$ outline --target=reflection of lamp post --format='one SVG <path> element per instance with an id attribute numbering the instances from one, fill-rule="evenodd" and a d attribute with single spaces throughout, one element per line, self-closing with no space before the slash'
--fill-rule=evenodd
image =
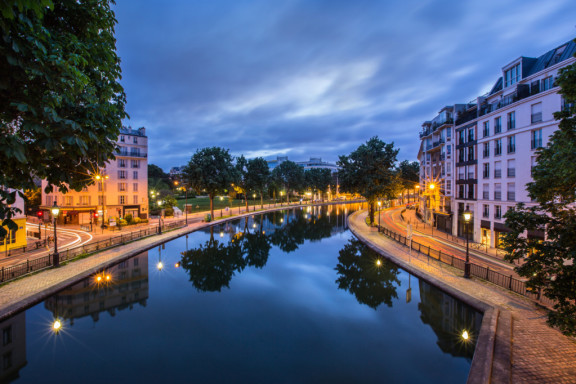
<path id="1" fill-rule="evenodd" d="M 469 251 L 469 238 L 468 234 L 469 230 L 468 226 L 472 215 L 469 209 L 469 206 L 467 205 L 463 215 L 465 223 L 466 245 L 466 257 L 464 273 L 464 277 L 466 278 L 470 278 L 470 272 Z"/>
<path id="2" fill-rule="evenodd" d="M 161 246 L 158 247 L 159 253 L 159 262 L 157 264 L 157 268 L 160 272 L 163 268 L 163 264 L 161 258 Z"/>
<path id="3" fill-rule="evenodd" d="M 57 245 L 57 218 L 59 214 L 60 209 L 57 204 L 55 200 L 53 206 L 51 209 L 52 214 L 54 218 L 54 242 L 53 263 L 53 267 L 59 267 L 59 255 Z"/>

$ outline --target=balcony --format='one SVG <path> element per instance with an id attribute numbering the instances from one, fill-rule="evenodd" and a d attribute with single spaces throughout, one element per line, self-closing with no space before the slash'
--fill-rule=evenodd
<path id="1" fill-rule="evenodd" d="M 507 171 L 507 176 L 510 177 L 515 177 L 515 168 L 508 168 Z"/>
<path id="2" fill-rule="evenodd" d="M 147 153 L 135 152 L 121 151 L 119 151 L 115 153 L 116 156 L 127 157 L 146 158 L 147 158 Z"/>

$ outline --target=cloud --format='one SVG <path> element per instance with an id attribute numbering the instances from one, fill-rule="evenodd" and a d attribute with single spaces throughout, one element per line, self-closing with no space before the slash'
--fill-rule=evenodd
<path id="1" fill-rule="evenodd" d="M 237 155 L 270 157 L 285 155 L 296 161 L 315 155 L 334 162 L 339 154 L 347 154 L 375 134 L 401 148 L 399 159 L 415 159 L 419 145 L 418 133 L 423 121 L 432 119 L 443 106 L 468 101 L 499 76 L 501 67 L 521 55 L 536 56 L 574 37 L 575 11 L 569 1 L 557 0 L 544 3 L 516 0 L 505 4 L 494 1 L 471 3 L 453 0 L 444 2 L 421 1 L 414 3 L 332 0 L 176 1 L 141 0 L 116 3 L 118 52 L 122 59 L 123 83 L 128 97 L 127 109 L 132 119 L 125 124 L 146 127 L 150 140 L 149 161 L 166 169 L 185 163 L 198 148 L 221 145 Z"/>

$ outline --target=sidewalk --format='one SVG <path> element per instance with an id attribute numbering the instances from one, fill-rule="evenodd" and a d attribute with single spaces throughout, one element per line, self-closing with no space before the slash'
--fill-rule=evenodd
<path id="1" fill-rule="evenodd" d="M 470 377 L 468 382 L 517 383 L 576 383 L 576 341 L 547 326 L 545 320 L 546 312 L 527 299 L 491 284 L 475 279 L 464 279 L 461 272 L 443 264 L 420 258 L 414 252 L 411 256 L 406 248 L 375 231 L 371 231 L 365 224 L 366 212 L 362 211 L 349 215 L 349 226 L 353 233 L 378 252 L 411 273 L 426 280 L 458 298 L 483 311 L 493 326 L 486 328 L 483 321 L 482 329 L 490 333 L 483 342 L 492 338 L 492 348 L 483 349 L 478 342 L 471 372 L 489 372 L 489 377 L 485 377 L 486 381 L 479 381 L 479 377 Z M 489 319 L 488 311 L 497 311 L 496 319 Z"/>

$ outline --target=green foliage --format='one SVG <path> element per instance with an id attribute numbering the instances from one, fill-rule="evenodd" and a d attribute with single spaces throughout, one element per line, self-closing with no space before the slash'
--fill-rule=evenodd
<path id="1" fill-rule="evenodd" d="M 315 193 L 317 192 L 324 193 L 328 191 L 332 182 L 332 174 L 330 170 L 325 168 L 313 168 L 305 171 L 305 181 L 306 187 L 311 189 Z"/>
<path id="2" fill-rule="evenodd" d="M 416 161 L 411 162 L 407 160 L 403 160 L 398 166 L 400 173 L 401 180 L 402 184 L 405 189 L 413 189 L 415 185 L 419 182 L 419 178 L 420 168 L 419 163 Z"/>
<path id="3" fill-rule="evenodd" d="M 169 174 L 165 173 L 160 167 L 154 164 L 148 164 L 148 178 L 151 179 L 160 179 L 165 181 L 169 180 Z"/>
<path id="4" fill-rule="evenodd" d="M 253 191 L 259 194 L 261 201 L 261 205 L 263 202 L 263 195 L 266 190 L 271 174 L 269 170 L 267 161 L 263 157 L 258 157 L 248 161 L 246 167 L 247 172 L 246 175 L 246 182 L 249 188 Z"/>
<path id="5" fill-rule="evenodd" d="M 505 215 L 507 226 L 512 230 L 504 237 L 504 246 L 507 253 L 506 259 L 510 261 L 523 260 L 522 264 L 515 269 L 522 276 L 528 278 L 527 286 L 541 291 L 548 297 L 556 301 L 553 311 L 549 313 L 548 322 L 568 335 L 576 335 L 576 235 L 576 168 L 576 110 L 573 103 L 576 103 L 576 66 L 572 65 L 563 69 L 557 81 L 561 88 L 560 92 L 571 106 L 562 111 L 555 113 L 555 118 L 559 120 L 559 128 L 550 138 L 548 146 L 538 151 L 538 162 L 533 171 L 533 182 L 528 184 L 527 189 L 530 197 L 537 202 L 536 206 L 527 207 L 523 204 L 518 204 L 515 209 L 510 209 Z M 546 235 L 545 240 L 532 236 L 526 236 L 527 231 L 545 231 Z"/>
<path id="6" fill-rule="evenodd" d="M 62 0 L 54 4 L 49 1 L 18 0 L 1 4 L 0 34 L 0 73 L 6 74 L 0 78 L 0 145 L 3 149 L 0 185 L 18 189 L 34 189 L 34 178 L 47 179 L 49 184 L 64 192 L 70 188 L 79 190 L 92 181 L 85 173 L 103 166 L 116 150 L 116 141 L 125 113 L 125 94 L 119 82 L 121 71 L 119 58 L 116 54 L 114 32 L 115 18 L 108 0 L 88 0 L 84 1 Z M 7 207 L 9 196 L 4 191 L 0 195 L 1 220 L 9 220 L 12 215 Z"/>
<path id="7" fill-rule="evenodd" d="M 298 192 L 303 190 L 305 186 L 304 172 L 303 168 L 294 162 L 288 160 L 283 162 L 272 170 L 272 178 L 276 181 L 277 185 L 282 186 L 286 190 L 286 194 L 289 196 L 290 192 L 294 191 Z"/>
<path id="8" fill-rule="evenodd" d="M 133 218 L 132 214 L 127 214 L 126 216 L 125 214 L 124 220 L 129 224 L 131 224 L 134 219 Z"/>
<path id="9" fill-rule="evenodd" d="M 375 205 L 378 198 L 393 199 L 399 191 L 401 187 L 399 171 L 395 168 L 396 158 L 399 150 L 394 148 L 394 143 L 386 144 L 377 137 L 373 137 L 364 144 L 360 146 L 348 156 L 340 156 L 338 164 L 341 168 L 339 172 L 339 176 L 341 191 L 352 193 L 358 193 L 366 198 L 370 206 L 369 213 L 370 222 L 374 224 L 374 215 Z"/>
<path id="10" fill-rule="evenodd" d="M 32 211 L 37 211 L 39 207 L 41 204 L 41 188 L 37 187 L 38 188 L 28 189 L 24 191 L 24 196 L 25 204 L 27 209 L 32 209 Z"/>
<path id="11" fill-rule="evenodd" d="M 247 159 L 242 155 L 236 159 L 235 169 L 237 173 L 237 177 L 233 187 L 236 192 L 242 194 L 244 197 L 246 208 L 248 208 L 248 196 L 250 185 L 249 187 L 248 172 L 247 166 L 248 162 Z"/>
<path id="12" fill-rule="evenodd" d="M 210 200 L 210 210 L 213 217 L 214 217 L 213 201 L 214 197 L 220 194 L 226 194 L 231 187 L 232 184 L 237 182 L 238 178 L 238 172 L 232 163 L 233 159 L 228 150 L 218 147 L 210 147 L 197 150 L 184 170 L 188 185 L 192 186 L 195 190 L 201 193 L 205 191 L 208 195 Z"/>

